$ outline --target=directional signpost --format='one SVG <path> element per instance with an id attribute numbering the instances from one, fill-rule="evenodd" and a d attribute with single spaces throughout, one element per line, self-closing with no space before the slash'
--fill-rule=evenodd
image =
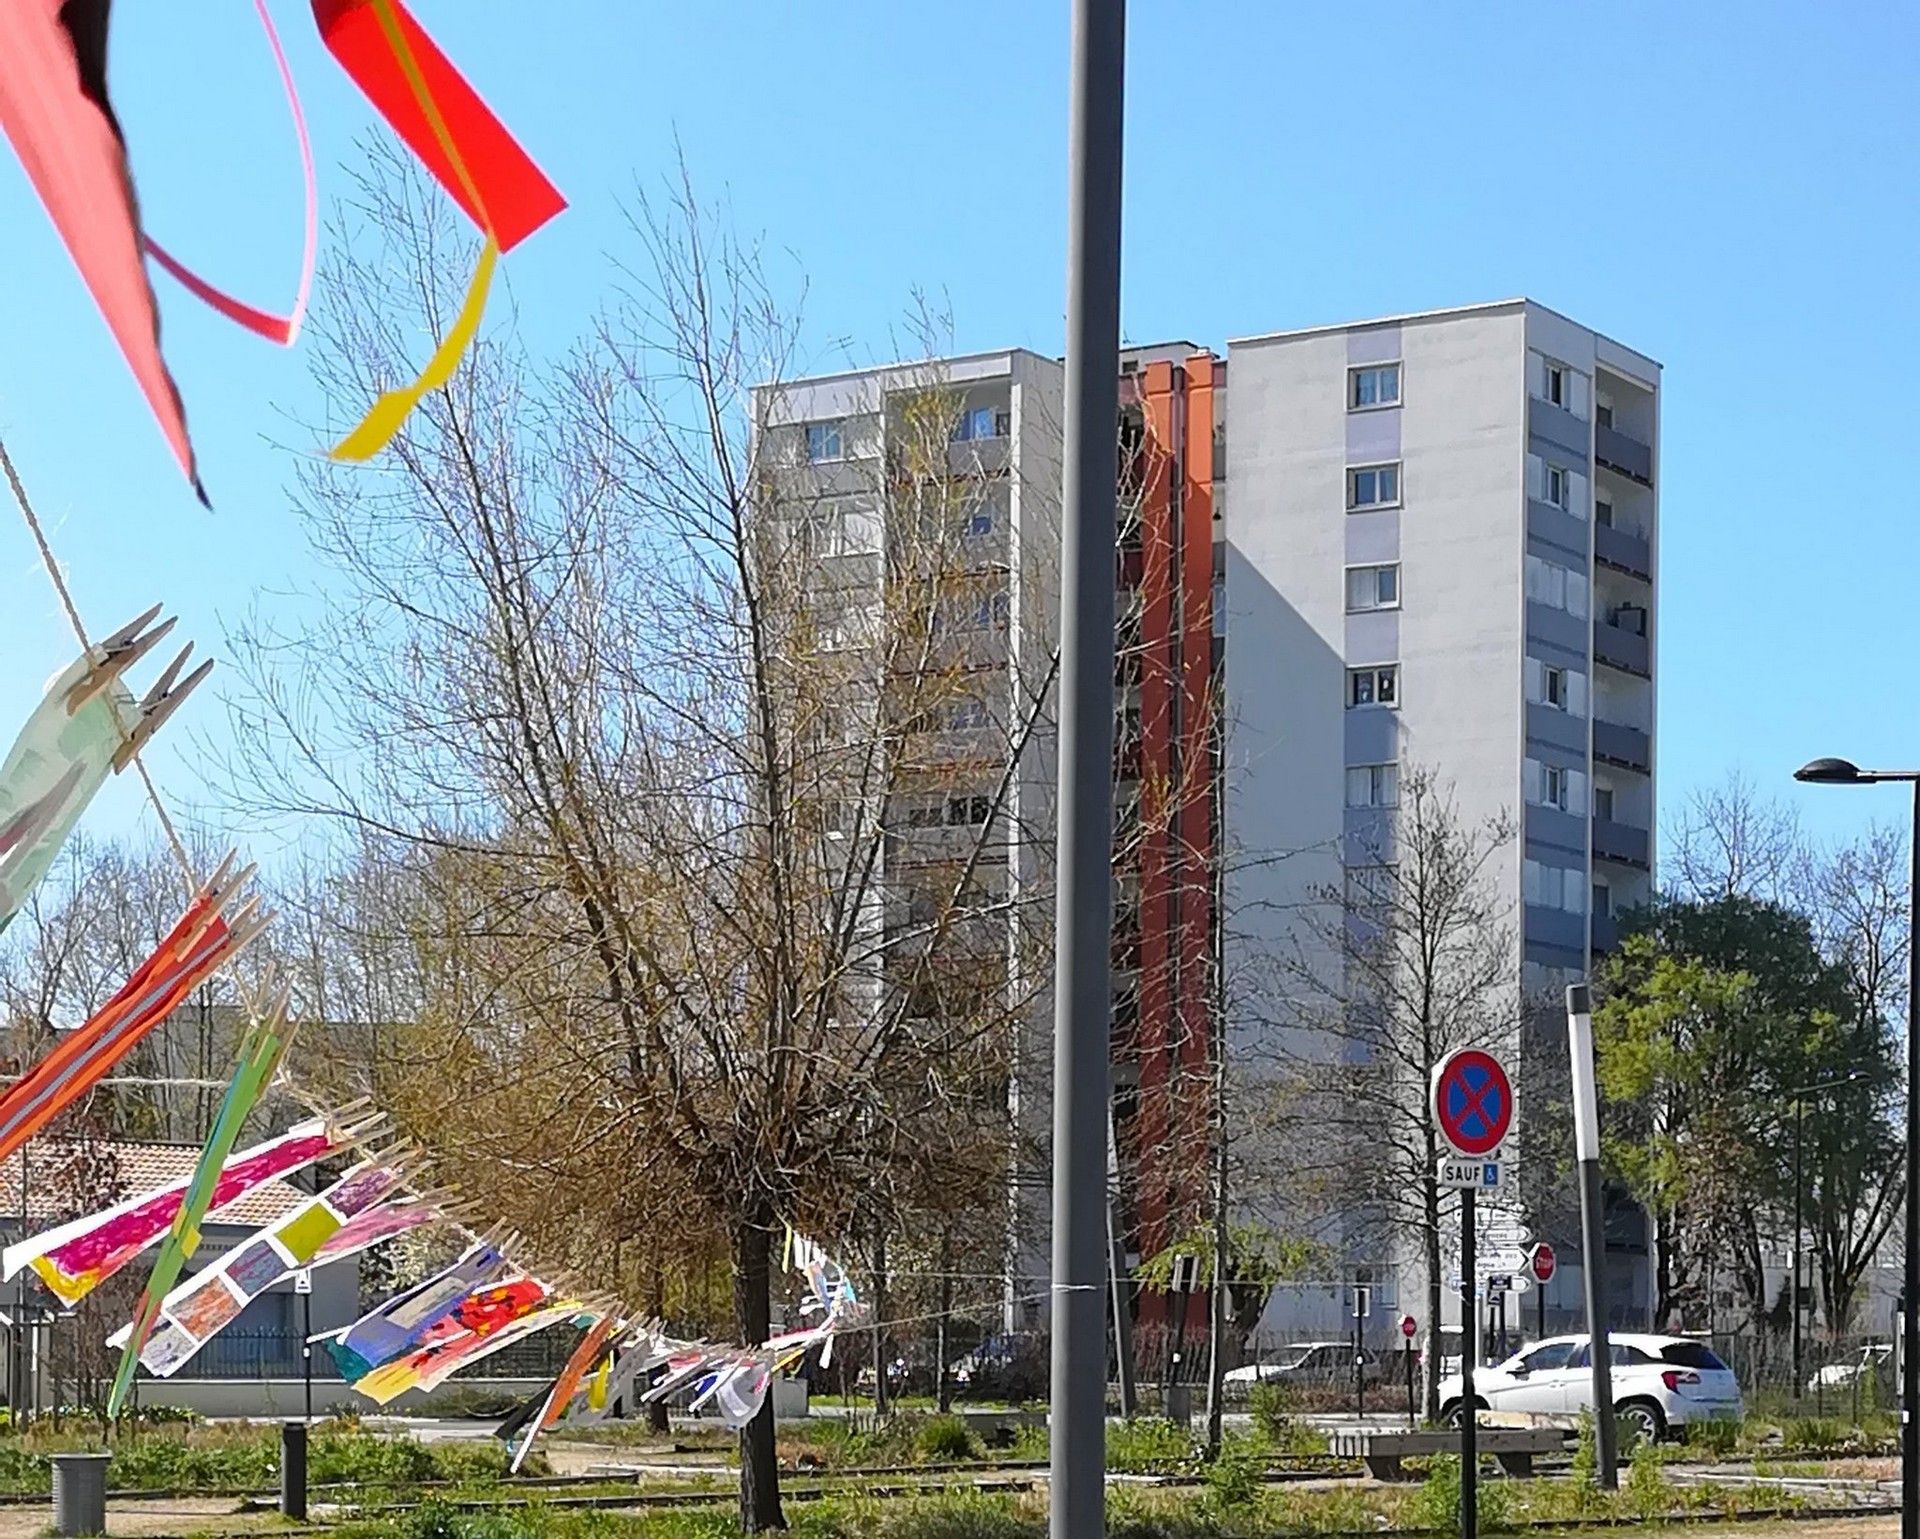
<path id="1" fill-rule="evenodd" d="M 1500 1151 L 1511 1129 L 1513 1108 L 1512 1083 L 1503 1064 L 1490 1054 L 1475 1048 L 1452 1052 L 1435 1070 L 1431 1087 L 1433 1112 L 1440 1135 L 1456 1157 L 1440 1161 L 1439 1181 L 1461 1191 L 1461 1274 L 1471 1287 L 1484 1275 L 1476 1260 L 1475 1196 L 1478 1191 L 1498 1189 L 1501 1170 Z M 1478 1299 L 1463 1300 L 1460 1539 L 1477 1539 L 1477 1421 L 1473 1377 L 1478 1348 Z M 1516 1256 L 1516 1266 L 1499 1270 L 1509 1274 L 1525 1264 L 1525 1256 Z"/>

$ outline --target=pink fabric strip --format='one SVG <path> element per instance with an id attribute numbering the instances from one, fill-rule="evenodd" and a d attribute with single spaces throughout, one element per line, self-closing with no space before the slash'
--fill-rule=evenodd
<path id="1" fill-rule="evenodd" d="M 296 339 L 308 308 L 317 255 L 317 181 L 309 135 L 290 66 L 264 0 L 254 2 L 282 80 L 297 137 L 305 182 L 305 225 L 302 267 L 296 298 L 290 315 L 276 316 L 240 301 L 204 280 L 171 255 L 150 236 L 142 236 L 147 254 L 189 291 L 219 313 L 272 342 L 289 346 Z"/>

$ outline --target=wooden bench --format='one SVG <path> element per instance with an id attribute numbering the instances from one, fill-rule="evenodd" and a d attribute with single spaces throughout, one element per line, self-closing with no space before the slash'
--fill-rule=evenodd
<path id="1" fill-rule="evenodd" d="M 1342 1427 L 1329 1432 L 1331 1452 L 1338 1456 L 1362 1460 L 1373 1479 L 1388 1481 L 1403 1479 L 1403 1459 L 1459 1452 L 1459 1431 Z M 1565 1448 L 1566 1432 L 1554 1427 L 1480 1427 L 1477 1433 L 1477 1452 L 1494 1458 L 1509 1476 L 1531 1476 L 1535 1455 L 1558 1453 Z"/>

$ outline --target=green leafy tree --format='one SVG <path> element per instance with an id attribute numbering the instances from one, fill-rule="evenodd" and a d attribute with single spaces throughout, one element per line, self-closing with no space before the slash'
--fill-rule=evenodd
<path id="1" fill-rule="evenodd" d="M 1602 1000 L 1594 1018 L 1601 1089 L 1609 1102 L 1606 1157 L 1660 1225 L 1656 1317 L 1697 1324 L 1720 1278 L 1731 1279 L 1757 1332 L 1764 1327 L 1767 1309 L 1764 1255 L 1793 1206 L 1792 1128 L 1796 1098 L 1805 1100 L 1803 1178 L 1807 1212 L 1846 1207 L 1850 1216 L 1827 1215 L 1831 1242 L 1815 1240 L 1828 1268 L 1829 1319 L 1843 1319 L 1893 1208 L 1885 1196 L 1895 1161 L 1887 1104 L 1897 1081 L 1892 1041 L 1879 1015 L 1867 1009 L 1846 965 L 1823 954 L 1810 919 L 1780 903 L 1732 893 L 1697 901 L 1665 901 L 1646 911 L 1598 976 Z M 1816 1097 L 1800 1097 L 1804 1087 L 1838 1080 L 1847 1082 Z"/>

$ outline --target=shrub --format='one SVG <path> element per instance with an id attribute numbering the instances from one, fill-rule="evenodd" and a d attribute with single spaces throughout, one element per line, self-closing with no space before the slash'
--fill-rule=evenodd
<path id="1" fill-rule="evenodd" d="M 1810 1417 L 1788 1421 L 1782 1428 L 1783 1445 L 1787 1450 L 1823 1454 L 1830 1453 L 1845 1447 L 1852 1439 L 1852 1429 L 1839 1419 L 1826 1417 Z"/>
<path id="2" fill-rule="evenodd" d="M 886 1513 L 879 1526 L 880 1539 L 1035 1539 L 1043 1527 L 1021 1517 L 1006 1498 L 979 1492 L 958 1492 L 926 1500 L 908 1503 Z"/>
<path id="3" fill-rule="evenodd" d="M 1462 1499 L 1461 1462 L 1457 1456 L 1446 1455 L 1432 1459 L 1427 1476 L 1409 1506 L 1409 1522 L 1415 1527 L 1431 1529 L 1443 1534 L 1458 1535 L 1461 1531 L 1460 1518 Z M 1507 1524 L 1511 1504 L 1511 1491 L 1505 1482 L 1482 1479 L 1476 1484 L 1475 1505 L 1477 1528 L 1482 1533 L 1489 1533 Z"/>
<path id="4" fill-rule="evenodd" d="M 1625 1488 L 1626 1503 L 1634 1514 L 1645 1521 L 1664 1514 L 1674 1503 L 1674 1491 L 1666 1476 L 1658 1450 L 1651 1440 L 1645 1440 L 1635 1446 L 1630 1460 Z"/>
<path id="5" fill-rule="evenodd" d="M 1168 1419 L 1142 1418 L 1108 1427 L 1106 1441 L 1107 1467 L 1116 1472 L 1145 1473 L 1156 1467 L 1185 1462 L 1192 1458 L 1193 1446 L 1189 1433 Z"/>
<path id="6" fill-rule="evenodd" d="M 920 1428 L 915 1441 L 918 1453 L 931 1462 L 960 1462 L 978 1458 L 978 1449 L 965 1421 L 958 1416 L 940 1415 L 928 1419 Z"/>
<path id="7" fill-rule="evenodd" d="M 1225 1442 L 1216 1457 L 1206 1470 L 1205 1479 L 1210 1499 L 1225 1512 L 1238 1512 L 1252 1505 L 1260 1495 L 1265 1467 L 1265 1459 L 1244 1441 Z"/>
<path id="8" fill-rule="evenodd" d="M 1728 1419 L 1714 1419 L 1688 1423 L 1684 1430 L 1684 1441 L 1689 1448 L 1723 1457 L 1732 1453 L 1740 1443 L 1742 1431 L 1741 1423 Z"/>
<path id="9" fill-rule="evenodd" d="M 1273 1452 L 1290 1455 L 1308 1455 L 1326 1453 L 1328 1446 L 1324 1433 L 1296 1416 L 1294 1391 L 1279 1383 L 1261 1381 L 1253 1385 L 1249 1393 L 1249 1411 L 1255 1428 Z"/>

